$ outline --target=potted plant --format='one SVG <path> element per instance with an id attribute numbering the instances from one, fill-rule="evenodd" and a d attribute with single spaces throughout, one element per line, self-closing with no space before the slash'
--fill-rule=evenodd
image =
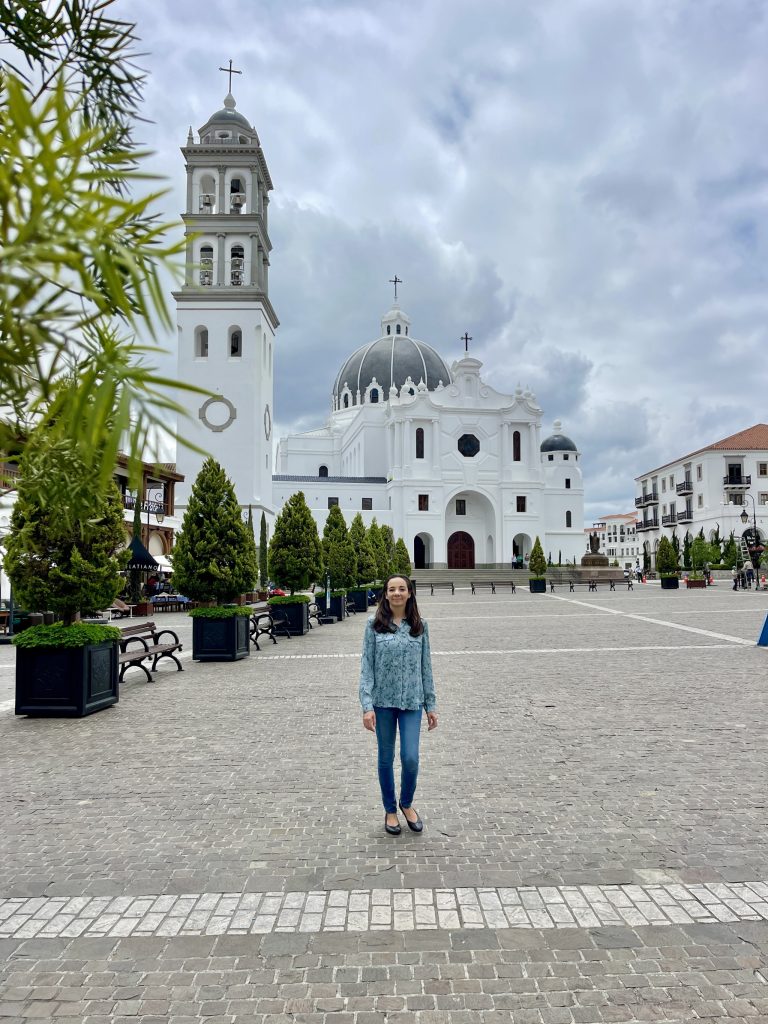
<path id="1" fill-rule="evenodd" d="M 656 555 L 656 569 L 661 580 L 661 589 L 679 589 L 679 584 L 677 554 L 673 546 L 666 536 L 661 536 Z"/>
<path id="2" fill-rule="evenodd" d="M 340 620 L 346 617 L 347 589 L 357 582 L 358 565 L 354 546 L 349 536 L 343 514 L 339 506 L 334 504 L 329 511 L 323 533 L 322 543 L 324 567 L 321 579 L 330 580 L 332 586 L 330 607 L 324 608 L 324 592 L 319 595 L 318 605 L 329 614 Z"/>
<path id="3" fill-rule="evenodd" d="M 259 574 L 259 586 L 258 597 L 260 601 L 266 601 L 268 597 L 268 555 L 267 526 L 265 513 L 262 511 L 260 523 L 260 532 L 258 552 Z"/>
<path id="4" fill-rule="evenodd" d="M 17 649 L 15 714 L 81 717 L 117 703 L 118 699 L 118 641 L 121 630 L 107 625 L 87 625 L 79 622 L 80 612 L 109 607 L 123 584 L 121 572 L 126 560 L 122 502 L 114 484 L 104 494 L 93 487 L 90 471 L 79 458 L 74 442 L 52 441 L 43 431 L 29 440 L 21 462 L 17 498 L 11 518 L 11 530 L 6 543 L 5 568 L 20 604 L 34 611 L 53 611 L 62 621 L 47 625 L 32 625 L 13 640 Z M 81 502 L 86 501 L 86 514 L 75 514 L 68 506 L 69 487 L 77 490 Z M 41 491 L 46 491 L 46 505 L 40 502 Z"/>
<path id="5" fill-rule="evenodd" d="M 348 592 L 342 589 L 330 591 L 330 605 L 327 605 L 326 596 L 326 592 L 321 589 L 315 592 L 315 600 L 318 606 L 323 613 L 335 617 L 338 622 L 347 617 L 346 607 L 348 596 Z"/>
<path id="6" fill-rule="evenodd" d="M 705 589 L 707 585 L 706 573 L 702 571 L 708 562 L 712 561 L 715 551 L 712 544 L 706 541 L 702 532 L 691 542 L 690 553 L 692 571 L 687 575 L 686 585 L 689 589 L 694 588 Z"/>
<path id="7" fill-rule="evenodd" d="M 193 620 L 193 659 L 203 661 L 239 660 L 250 655 L 249 617 L 252 611 L 250 606 L 235 604 L 241 594 L 253 589 L 257 572 L 255 544 L 251 533 L 244 522 L 233 486 L 220 465 L 212 458 L 207 458 L 192 487 L 186 511 L 171 556 L 174 583 L 178 592 L 203 605 L 188 612 Z"/>
<path id="8" fill-rule="evenodd" d="M 546 593 L 546 578 L 547 564 L 539 537 L 537 536 L 530 554 L 529 563 L 529 588 L 531 593 Z"/>
<path id="9" fill-rule="evenodd" d="M 295 592 L 307 588 L 311 580 L 317 580 L 322 572 L 323 552 L 315 521 L 306 503 L 303 492 L 299 491 L 290 497 L 275 521 L 272 537 L 269 546 L 269 566 L 273 577 L 289 590 L 289 594 L 281 598 L 270 598 L 270 605 L 280 604 L 280 611 L 293 635 L 301 635 L 309 631 L 308 605 L 311 598 Z"/>

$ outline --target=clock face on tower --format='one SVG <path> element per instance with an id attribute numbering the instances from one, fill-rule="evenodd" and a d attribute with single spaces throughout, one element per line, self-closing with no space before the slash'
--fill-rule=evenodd
<path id="1" fill-rule="evenodd" d="M 269 403 L 265 406 L 264 417 L 264 425 L 265 439 L 269 442 L 271 435 L 272 423 Z"/>

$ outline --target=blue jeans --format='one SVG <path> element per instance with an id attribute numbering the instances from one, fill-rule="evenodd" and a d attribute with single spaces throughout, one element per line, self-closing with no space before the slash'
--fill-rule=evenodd
<path id="1" fill-rule="evenodd" d="M 396 813 L 397 809 L 394 774 L 395 743 L 398 726 L 400 734 L 401 790 L 400 802 L 407 808 L 411 806 L 417 782 L 419 763 L 419 741 L 422 709 L 406 710 L 389 707 L 374 707 L 376 722 L 376 731 L 378 746 L 378 772 L 383 804 L 386 813 Z"/>

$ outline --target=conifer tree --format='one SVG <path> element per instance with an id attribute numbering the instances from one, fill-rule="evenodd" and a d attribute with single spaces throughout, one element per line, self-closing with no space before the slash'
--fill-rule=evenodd
<path id="1" fill-rule="evenodd" d="M 254 588 L 257 571 L 255 545 L 241 514 L 233 486 L 220 465 L 212 458 L 208 458 L 204 463 L 192 487 L 189 501 L 171 557 L 174 583 L 178 591 L 197 601 L 231 602 L 243 593 Z"/>
<path id="2" fill-rule="evenodd" d="M 547 564 L 539 537 L 537 536 L 534 543 L 529 560 L 529 571 L 531 576 L 535 578 L 543 578 L 546 576 Z"/>
<path id="3" fill-rule="evenodd" d="M 368 537 L 374 557 L 376 565 L 376 575 L 381 582 L 389 575 L 389 560 L 387 556 L 386 550 L 376 518 L 374 517 L 368 529 Z"/>
<path id="4" fill-rule="evenodd" d="M 315 521 L 306 503 L 304 493 L 300 491 L 290 497 L 275 521 L 272 538 L 269 545 L 269 566 L 274 579 L 283 585 L 287 586 L 292 594 L 298 589 L 306 589 L 311 581 L 319 580 L 323 567 L 323 552 Z"/>
<path id="5" fill-rule="evenodd" d="M 656 554 L 656 568 L 661 576 L 672 575 L 676 573 L 678 566 L 678 556 L 673 544 L 666 536 L 661 536 Z"/>
<path id="6" fill-rule="evenodd" d="M 248 516 L 246 526 L 246 530 L 248 541 L 248 545 L 250 549 L 250 557 L 252 560 L 254 568 L 254 579 L 252 587 L 255 587 L 258 577 L 258 571 L 259 553 L 256 545 L 254 527 L 252 506 L 249 503 L 248 512 Z"/>
<path id="7" fill-rule="evenodd" d="M 388 568 L 388 573 L 393 572 L 392 567 L 394 563 L 395 551 L 395 539 L 393 530 L 391 526 L 384 524 L 379 527 L 380 534 L 386 555 Z"/>
<path id="8" fill-rule="evenodd" d="M 7 540 L 4 568 L 13 585 L 16 598 L 21 604 L 34 611 L 53 610 L 69 626 L 79 612 L 94 611 L 111 605 L 123 582 L 120 571 L 127 561 L 122 501 L 116 486 L 111 487 L 106 496 L 95 490 L 83 517 L 76 521 L 64 515 L 57 502 L 52 500 L 44 509 L 37 501 L 38 482 L 25 473 L 26 456 L 34 467 L 34 473 L 44 472 L 51 481 L 54 494 L 64 493 L 67 477 L 77 485 L 88 479 L 89 467 L 80 461 L 78 447 L 54 442 L 43 432 L 29 438 L 20 466 L 18 493 L 11 519 L 11 530 Z"/>
<path id="9" fill-rule="evenodd" d="M 394 557 L 392 567 L 392 572 L 397 573 L 409 578 L 412 570 L 411 563 L 407 548 L 403 539 L 398 537 L 395 547 Z"/>
<path id="10" fill-rule="evenodd" d="M 266 515 L 262 510 L 260 525 L 259 552 L 259 573 L 260 585 L 262 589 L 266 589 L 268 582 L 268 551 Z"/>
<path id="11" fill-rule="evenodd" d="M 349 529 L 349 537 L 354 547 L 357 559 L 357 581 L 358 585 L 368 584 L 376 579 L 377 571 L 376 562 L 364 524 L 361 514 L 358 512 L 354 517 Z"/>
<path id="12" fill-rule="evenodd" d="M 354 585 L 357 581 L 357 561 L 353 544 L 349 538 L 345 520 L 339 505 L 333 505 L 329 511 L 323 533 L 323 549 L 325 573 L 330 576 L 333 589 L 345 589 Z"/>

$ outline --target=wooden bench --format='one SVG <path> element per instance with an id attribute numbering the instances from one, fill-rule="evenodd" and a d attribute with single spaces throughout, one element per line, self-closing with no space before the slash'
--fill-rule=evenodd
<path id="1" fill-rule="evenodd" d="M 430 596 L 434 596 L 434 591 L 436 587 L 439 589 L 446 589 L 450 588 L 451 594 L 455 594 L 455 586 L 453 582 L 449 582 L 430 582 Z"/>
<path id="2" fill-rule="evenodd" d="M 148 681 L 153 682 L 152 672 L 156 670 L 158 661 L 164 658 L 169 658 L 175 662 L 179 671 L 183 671 L 183 667 L 174 652 L 182 650 L 182 645 L 176 633 L 169 629 L 157 630 L 153 621 L 121 628 L 121 637 L 119 641 L 120 651 L 118 658 L 120 669 L 119 681 L 122 682 L 127 668 L 134 665 L 141 668 L 147 676 Z M 172 637 L 173 641 L 161 641 L 166 634 Z M 144 662 L 152 658 L 151 668 L 147 668 Z"/>
<path id="3" fill-rule="evenodd" d="M 259 637 L 265 636 L 272 640 L 273 644 L 277 644 L 277 632 L 291 640 L 291 635 L 286 621 L 270 611 L 261 611 L 250 616 L 250 638 L 256 649 L 260 652 Z"/>

